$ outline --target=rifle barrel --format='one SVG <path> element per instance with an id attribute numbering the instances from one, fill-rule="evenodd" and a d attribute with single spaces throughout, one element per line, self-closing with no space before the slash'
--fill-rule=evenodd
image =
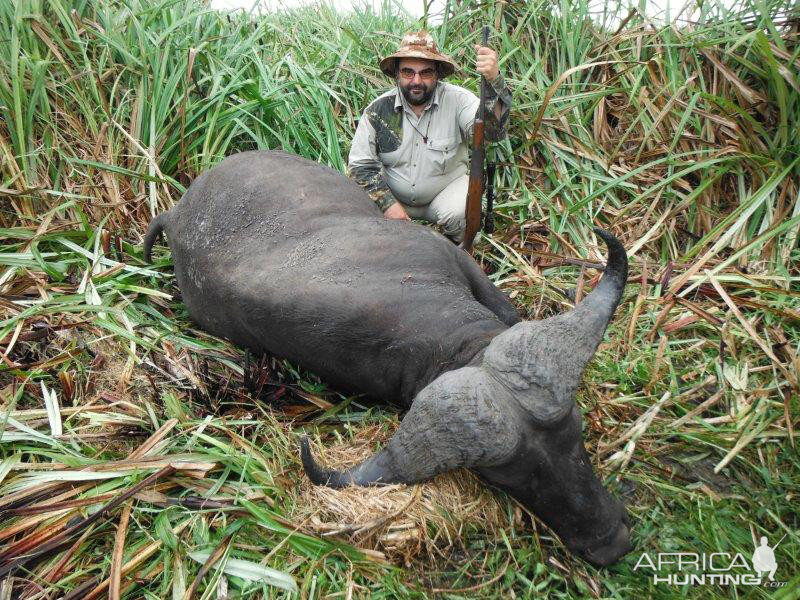
<path id="1" fill-rule="evenodd" d="M 487 90 L 487 82 L 484 76 L 481 76 L 480 95 L 480 103 L 477 118 L 483 121 L 485 116 L 485 110 L 484 105 L 486 100 Z M 485 25 L 482 29 L 482 46 L 484 47 L 488 46 L 489 27 Z"/>
<path id="2" fill-rule="evenodd" d="M 773 546 L 772 547 L 773 550 L 780 544 L 787 535 L 788 534 L 784 534 L 780 540 Z"/>

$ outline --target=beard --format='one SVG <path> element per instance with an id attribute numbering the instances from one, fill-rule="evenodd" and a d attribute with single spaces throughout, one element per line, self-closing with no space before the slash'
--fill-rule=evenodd
<path id="1" fill-rule="evenodd" d="M 403 96 L 410 105 L 417 106 L 425 105 L 429 102 L 433 95 L 438 81 L 434 81 L 428 84 L 422 83 L 413 83 L 403 84 L 399 82 L 397 84 L 400 89 Z"/>

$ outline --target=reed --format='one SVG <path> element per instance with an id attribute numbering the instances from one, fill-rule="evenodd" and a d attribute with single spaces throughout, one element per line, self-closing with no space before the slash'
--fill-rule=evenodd
<path id="1" fill-rule="evenodd" d="M 388 1 L 381 10 L 340 14 L 324 5 L 258 16 L 218 13 L 199 0 L 22 0 L 0 3 L 0 560 L 2 597 L 288 597 L 297 591 L 307 597 L 532 597 L 675 597 L 633 566 L 642 551 L 731 552 L 750 556 L 758 536 L 780 539 L 777 580 L 789 583 L 776 597 L 789 597 L 800 584 L 797 428 L 800 423 L 800 248 L 800 12 L 789 0 L 711 0 L 685 10 L 666 26 L 639 9 L 575 0 L 449 1 L 446 15 L 430 30 L 462 66 L 452 82 L 477 89 L 470 49 L 487 22 L 515 97 L 508 139 L 489 149 L 499 162 L 497 234 L 478 243 L 476 257 L 527 317 L 538 318 L 569 308 L 575 296 L 595 284 L 602 251 L 590 228 L 598 224 L 620 236 L 631 259 L 631 284 L 580 393 L 589 450 L 606 482 L 630 506 L 636 551 L 619 565 L 599 572 L 567 554 L 558 541 L 507 499 L 483 492 L 463 473 L 413 489 L 332 492 L 309 489 L 299 470 L 297 435 L 307 430 L 335 446 L 369 452 L 389 437 L 399 415 L 330 389 L 312 374 L 274 357 L 253 358 L 195 328 L 181 303 L 166 247 L 149 266 L 142 259 L 141 237 L 152 215 L 172 207 L 195 177 L 234 151 L 278 147 L 344 171 L 350 138 L 363 107 L 390 84 L 377 70 L 377 57 L 393 49 L 404 30 L 424 26 Z M 687 588 L 687 597 L 728 597 L 727 588 Z"/>

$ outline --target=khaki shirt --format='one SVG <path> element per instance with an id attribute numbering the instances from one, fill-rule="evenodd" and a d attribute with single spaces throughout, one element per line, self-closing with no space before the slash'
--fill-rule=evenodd
<path id="1" fill-rule="evenodd" d="M 468 147 L 480 99 L 464 88 L 440 81 L 429 104 L 418 118 L 396 87 L 382 95 L 368 106 L 358 124 L 349 155 L 348 168 L 353 179 L 365 188 L 381 210 L 385 210 L 396 201 L 413 206 L 426 205 L 452 181 L 468 172 Z M 485 109 L 485 138 L 489 141 L 497 141 L 503 138 L 511 102 L 511 95 L 501 75 L 489 85 Z M 494 110 L 497 101 L 501 102 L 500 118 L 495 117 Z"/>

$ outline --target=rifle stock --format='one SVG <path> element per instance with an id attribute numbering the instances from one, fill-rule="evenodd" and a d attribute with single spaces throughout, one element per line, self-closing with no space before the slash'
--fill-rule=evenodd
<path id="1" fill-rule="evenodd" d="M 469 253 L 472 249 L 472 243 L 481 225 L 481 200 L 483 193 L 483 170 L 485 157 L 484 140 L 484 120 L 476 119 L 474 124 L 473 137 L 473 148 L 471 158 L 469 180 L 466 202 L 466 223 L 464 237 L 461 247 Z"/>
<path id="2" fill-rule="evenodd" d="M 481 200 L 483 195 L 485 150 L 484 145 L 484 107 L 486 99 L 486 80 L 482 75 L 481 79 L 480 100 L 477 114 L 474 122 L 472 152 L 468 187 L 465 211 L 465 228 L 464 237 L 460 247 L 471 254 L 473 241 L 481 226 Z M 485 48 L 488 43 L 488 27 L 484 26 L 482 32 L 482 44 Z"/>

